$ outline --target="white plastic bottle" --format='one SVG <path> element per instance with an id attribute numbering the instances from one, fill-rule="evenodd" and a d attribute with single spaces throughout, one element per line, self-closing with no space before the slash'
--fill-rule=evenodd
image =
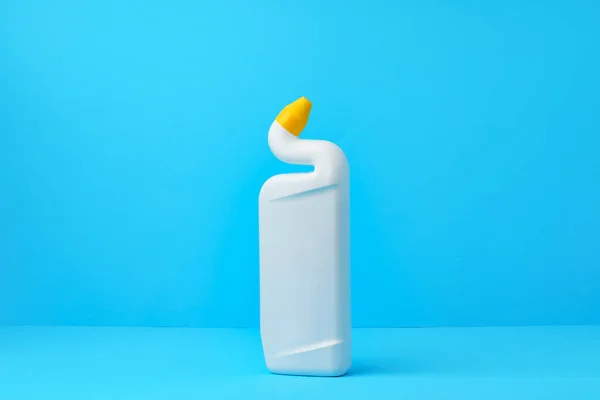
<path id="1" fill-rule="evenodd" d="M 269 148 L 278 159 L 291 164 L 314 165 L 314 172 L 275 175 L 267 180 L 260 191 L 259 203 L 260 279 L 260 329 L 265 359 L 268 369 L 274 373 L 295 375 L 336 376 L 344 375 L 351 366 L 351 335 L 349 233 L 349 172 L 347 159 L 341 149 L 331 142 L 319 140 L 301 140 L 298 136 L 308 121 L 311 103 L 303 97 L 285 107 L 271 126 L 268 137 Z"/>

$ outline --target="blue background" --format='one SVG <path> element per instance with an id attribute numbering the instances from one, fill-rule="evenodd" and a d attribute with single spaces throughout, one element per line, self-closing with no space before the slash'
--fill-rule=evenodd
<path id="1" fill-rule="evenodd" d="M 353 315 L 355 327 L 600 323 L 600 139 L 598 121 L 600 6 L 591 1 L 526 1 L 490 2 L 460 1 L 221 1 L 48 1 L 2 0 L 0 4 L 0 324 L 31 324 L 255 327 L 258 323 L 257 197 L 261 185 L 270 175 L 293 170 L 270 155 L 266 141 L 267 128 L 282 107 L 302 94 L 313 100 L 313 114 L 304 137 L 334 140 L 347 152 L 352 172 L 352 251 Z"/>

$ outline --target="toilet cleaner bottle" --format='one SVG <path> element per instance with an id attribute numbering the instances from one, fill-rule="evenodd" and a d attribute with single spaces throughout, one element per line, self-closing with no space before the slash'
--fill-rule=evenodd
<path id="1" fill-rule="evenodd" d="M 349 169 L 346 157 L 337 145 L 325 140 L 304 140 L 299 137 L 307 122 L 312 106 L 310 101 L 302 97 L 283 109 L 272 124 L 268 134 L 268 144 L 273 154 L 284 163 L 314 166 L 314 170 L 309 172 L 282 174 L 271 177 L 263 185 L 259 195 L 260 300 L 260 331 L 266 365 L 271 372 L 281 374 L 321 376 L 342 376 L 349 370 L 351 363 L 350 250 Z"/>

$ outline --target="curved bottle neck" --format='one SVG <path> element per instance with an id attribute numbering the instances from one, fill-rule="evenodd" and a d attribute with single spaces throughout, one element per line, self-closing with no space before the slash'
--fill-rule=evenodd
<path id="1" fill-rule="evenodd" d="M 276 120 L 272 125 L 269 131 L 268 140 L 269 146 L 273 154 L 280 160 L 289 164 L 304 165 L 311 165 L 315 167 L 315 172 L 326 175 L 347 175 L 348 167 L 346 157 L 339 147 L 330 142 L 322 140 L 311 140 L 301 139 L 285 130 Z"/>

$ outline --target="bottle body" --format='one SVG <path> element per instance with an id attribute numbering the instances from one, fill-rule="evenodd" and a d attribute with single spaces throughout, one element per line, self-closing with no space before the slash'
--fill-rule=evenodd
<path id="1" fill-rule="evenodd" d="M 273 373 L 321 376 L 338 376 L 346 373 L 351 364 L 350 266 L 349 173 L 346 157 L 340 149 L 330 142 L 302 140 L 287 132 L 275 121 L 269 134 L 269 143 L 274 155 L 286 162 L 315 165 L 315 170 L 308 173 L 285 174 L 272 177 L 264 184 L 259 197 L 260 297 L 260 315 L 261 335 L 266 365 Z"/>

